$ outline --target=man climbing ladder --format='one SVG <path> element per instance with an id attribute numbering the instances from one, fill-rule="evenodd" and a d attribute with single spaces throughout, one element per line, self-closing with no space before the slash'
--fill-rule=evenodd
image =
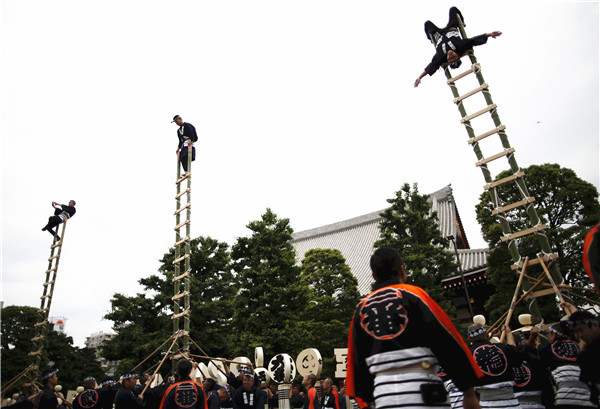
<path id="1" fill-rule="evenodd" d="M 56 202 L 52 202 L 52 205 L 55 209 L 54 215 L 49 217 L 47 225 L 42 228 L 42 231 L 48 231 L 51 235 L 57 237 L 57 240 L 60 240 L 60 236 L 57 236 L 56 233 L 53 229 L 58 226 L 66 220 L 67 220 L 75 215 L 76 211 L 75 207 L 76 203 L 74 200 L 70 200 L 68 205 L 63 205 Z"/>
<path id="2" fill-rule="evenodd" d="M 452 7 L 449 12 L 449 20 L 445 28 L 441 29 L 429 20 L 425 24 L 425 31 L 427 38 L 434 42 L 436 49 L 436 53 L 430 62 L 414 83 L 414 87 L 418 87 L 423 77 L 427 74 L 431 76 L 444 64 L 449 64 L 451 68 L 456 69 L 461 65 L 460 59 L 471 49 L 475 46 L 486 44 L 489 37 L 495 38 L 503 34 L 499 31 L 495 31 L 477 36 L 472 38 L 462 38 L 459 30 L 458 19 L 458 15 L 464 21 L 462 14 L 458 8 Z"/>

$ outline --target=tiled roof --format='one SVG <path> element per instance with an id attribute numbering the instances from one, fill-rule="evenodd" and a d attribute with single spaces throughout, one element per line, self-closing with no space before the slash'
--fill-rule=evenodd
<path id="1" fill-rule="evenodd" d="M 368 295 L 373 281 L 369 264 L 369 260 L 373 250 L 373 245 L 379 238 L 379 232 L 378 225 L 381 219 L 381 210 L 332 224 L 300 232 L 294 233 L 292 242 L 296 250 L 298 263 L 302 260 L 307 251 L 314 248 L 331 248 L 340 250 L 352 272 L 357 277 L 359 284 L 359 293 Z M 443 188 L 431 194 L 429 200 L 432 204 L 432 210 L 437 212 L 441 231 L 444 237 L 450 235 L 458 237 L 458 213 L 456 209 L 451 187 L 448 185 Z M 486 259 L 487 249 L 471 250 L 459 250 L 459 257 L 465 273 L 481 268 L 486 266 Z"/>

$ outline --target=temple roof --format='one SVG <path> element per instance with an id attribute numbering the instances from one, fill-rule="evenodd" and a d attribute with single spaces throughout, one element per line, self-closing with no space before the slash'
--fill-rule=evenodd
<path id="1" fill-rule="evenodd" d="M 383 210 L 373 212 L 346 220 L 296 233 L 294 233 L 292 242 L 295 247 L 297 255 L 297 262 L 301 261 L 308 250 L 316 248 L 325 248 L 338 249 L 344 257 L 352 272 L 358 279 L 358 287 L 360 294 L 364 295 L 369 293 L 373 281 L 369 264 L 369 260 L 373 250 L 373 245 L 379 238 L 379 232 L 378 225 L 382 218 L 380 214 Z M 453 235 L 457 240 L 459 256 L 464 273 L 486 268 L 487 249 L 469 249 L 467 240 L 464 234 L 450 184 L 443 188 L 430 194 L 428 199 L 432 204 L 432 210 L 437 212 L 441 232 L 443 236 Z"/>

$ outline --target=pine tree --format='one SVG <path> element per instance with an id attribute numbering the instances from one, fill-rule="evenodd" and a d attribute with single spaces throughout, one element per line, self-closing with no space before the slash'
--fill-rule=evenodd
<path id="1" fill-rule="evenodd" d="M 250 222 L 247 226 L 252 232 L 251 237 L 241 237 L 232 248 L 232 266 L 235 273 L 238 291 L 234 301 L 235 307 L 231 329 L 231 335 L 236 354 L 251 356 L 255 347 L 263 347 L 266 357 L 281 353 L 296 354 L 305 347 L 307 335 L 301 324 L 306 310 L 308 299 L 307 285 L 300 279 L 300 268 L 296 265 L 295 250 L 291 243 L 293 231 L 287 219 L 280 219 L 268 208 L 259 220 Z"/>
<path id="2" fill-rule="evenodd" d="M 358 288 L 358 281 L 351 271 L 340 251 L 335 249 L 311 249 L 306 253 L 302 263 L 302 279 L 308 287 L 310 300 L 307 311 L 305 325 L 310 334 L 306 346 L 318 349 L 323 358 L 323 374 L 334 378 L 336 361 L 334 354 L 334 348 L 346 348 L 348 341 L 348 332 L 355 308 L 360 299 Z"/>
<path id="3" fill-rule="evenodd" d="M 448 246 L 448 240 L 443 237 L 438 225 L 437 213 L 431 210 L 431 204 L 427 201 L 428 195 L 419 195 L 417 183 L 413 185 L 412 190 L 409 184 L 404 184 L 392 199 L 386 200 L 391 206 L 380 214 L 383 218 L 379 225 L 380 239 L 374 244 L 375 248 L 387 246 L 397 249 L 400 253 L 404 261 L 407 274 L 407 283 L 421 287 L 452 317 L 454 310 L 454 305 L 442 285 L 442 280 L 456 273 L 457 269 L 452 253 L 446 250 Z"/>
<path id="4" fill-rule="evenodd" d="M 556 164 L 531 165 L 524 170 L 530 196 L 535 197 L 535 206 L 542 223 L 547 225 L 546 234 L 552 248 L 559 256 L 558 263 L 566 284 L 582 287 L 590 284 L 583 268 L 581 256 L 585 233 L 600 220 L 600 205 L 598 201 L 598 191 L 593 185 L 579 178 L 574 171 Z M 512 262 L 506 243 L 501 242 L 503 232 L 497 218 L 492 215 L 493 208 L 488 193 L 484 191 L 477 206 L 477 219 L 482 227 L 483 237 L 488 243 L 491 250 L 488 259 L 487 277 L 496 288 L 494 295 L 486 302 L 486 309 L 490 315 L 491 320 L 495 320 L 507 310 L 517 284 L 518 273 L 510 269 Z M 537 299 L 538 306 L 546 322 L 559 319 L 561 314 L 553 297 L 542 297 Z M 523 207 L 506 212 L 506 216 L 509 220 L 514 232 L 531 227 Z M 540 248 L 534 235 L 522 238 L 519 242 L 519 252 L 524 257 L 536 258 Z M 498 193 L 504 203 L 513 203 L 521 200 L 521 196 L 514 183 L 498 186 Z M 543 272 L 538 265 L 527 268 L 527 275 L 538 276 Z M 525 305 L 521 305 L 512 316 L 528 312 Z M 572 295 L 582 295 L 595 297 L 593 292 L 576 292 Z M 506 171 L 499 174 L 496 180 L 509 176 L 510 172 Z"/>

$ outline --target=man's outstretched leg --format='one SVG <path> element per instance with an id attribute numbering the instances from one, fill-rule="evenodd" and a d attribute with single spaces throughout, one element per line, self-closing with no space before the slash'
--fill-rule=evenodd
<path id="1" fill-rule="evenodd" d="M 457 7 L 454 6 L 450 8 L 449 12 L 449 16 L 448 23 L 445 28 L 445 32 L 446 31 L 453 28 L 458 28 L 458 20 L 457 15 L 461 17 L 460 18 L 464 25 L 465 21 L 463 15 Z"/>
<path id="2" fill-rule="evenodd" d="M 431 40 L 432 35 L 436 43 L 441 35 L 441 31 L 435 24 L 428 20 L 427 22 L 426 20 L 424 27 L 426 35 L 428 40 Z"/>

